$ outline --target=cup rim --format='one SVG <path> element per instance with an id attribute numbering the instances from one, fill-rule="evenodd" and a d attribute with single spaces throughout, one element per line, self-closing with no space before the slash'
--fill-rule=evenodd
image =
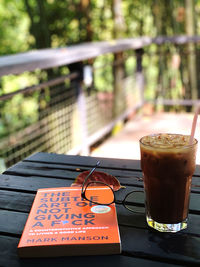
<path id="1" fill-rule="evenodd" d="M 193 147 L 197 145 L 198 143 L 198 141 L 195 137 L 193 142 L 194 143 L 190 145 L 190 144 L 178 147 L 165 147 L 163 148 L 154 146 L 150 144 L 146 144 L 142 142 L 142 139 L 145 137 L 152 136 L 161 135 L 159 134 L 177 135 L 190 136 L 188 135 L 183 134 L 167 133 L 155 133 L 153 134 L 149 134 L 144 136 L 139 139 L 140 144 L 141 144 L 146 147 L 148 147 L 159 150 L 174 150 L 185 149 Z"/>

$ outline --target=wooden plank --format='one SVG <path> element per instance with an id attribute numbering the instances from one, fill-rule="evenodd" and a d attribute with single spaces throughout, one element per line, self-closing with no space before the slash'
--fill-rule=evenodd
<path id="1" fill-rule="evenodd" d="M 200 175 L 200 165 L 196 165 L 196 168 L 194 174 L 195 175 L 199 177 Z"/>
<path id="2" fill-rule="evenodd" d="M 29 177 L 30 179 L 27 177 L 10 175 L 1 175 L 0 184 L 0 189 L 4 189 L 8 190 L 17 191 L 29 192 L 32 193 L 37 191 L 37 189 L 42 188 L 62 187 L 65 186 L 71 186 L 72 180 L 58 179 L 51 179 L 43 177 L 37 176 L 39 177 Z"/>
<path id="3" fill-rule="evenodd" d="M 19 259 L 17 255 L 17 247 L 19 240 L 19 238 L 15 238 L 7 236 L 1 236 L 0 234 L 0 248 L 1 246 L 0 253 L 0 266 L 6 267 L 7 266 L 13 267 L 16 266 L 16 267 L 21 266 Z"/>
<path id="4" fill-rule="evenodd" d="M 11 267 L 19 267 L 25 266 L 34 267 L 38 266 L 59 267 L 67 266 L 74 267 L 86 266 L 91 267 L 95 266 L 96 267 L 109 266 L 114 267 L 119 267 L 123 266 L 130 267 L 136 266 L 151 267 L 157 267 L 161 266 L 166 267 L 174 267 L 178 265 L 165 263 L 165 262 L 154 261 L 151 259 L 142 259 L 137 257 L 131 257 L 122 255 L 94 256 L 65 257 L 54 258 L 34 259 L 20 259 L 17 255 L 16 250 L 19 240 L 18 238 L 9 237 L 5 236 L 0 236 L 0 248 L 1 246 L 0 255 L 0 266 Z"/>
<path id="5" fill-rule="evenodd" d="M 0 219 L 1 217 L 0 225 L 1 233 L 9 235 L 17 236 L 21 235 L 25 225 L 28 215 L 29 210 L 28 212 L 24 213 L 25 212 L 19 212 L 4 210 L 0 210 Z M 146 222 L 145 214 L 139 214 L 131 212 L 126 209 L 122 206 L 117 205 L 117 209 L 118 221 L 119 225 L 134 228 L 149 229 L 150 231 L 154 231 L 153 230 L 149 228 Z M 185 235 L 187 235 L 186 234 L 200 237 L 200 232 L 199 215 L 197 215 L 189 214 L 189 219 L 188 228 L 180 232 Z"/>
<path id="6" fill-rule="evenodd" d="M 75 155 L 77 156 L 71 155 L 66 155 L 60 154 L 39 152 L 32 155 L 24 160 L 25 161 L 30 161 L 46 163 L 57 164 L 62 164 L 66 165 L 77 166 L 77 162 L 79 166 L 86 166 L 91 167 L 95 165 L 97 161 L 101 162 L 100 166 L 104 168 L 111 169 L 116 169 L 137 170 L 141 170 L 140 167 L 140 160 L 118 159 L 98 157 L 90 157 Z"/>
<path id="7" fill-rule="evenodd" d="M 157 232 L 153 230 L 147 225 L 145 214 L 134 213 L 129 211 L 126 209 L 121 205 L 117 205 L 117 212 L 119 225 L 124 226 L 136 228 L 147 229 L 150 231 Z M 183 234 L 187 234 L 196 236 L 200 237 L 200 232 L 199 215 L 191 214 L 189 214 L 188 219 L 188 225 L 187 229 L 181 231 L 180 233 Z"/>
<path id="8" fill-rule="evenodd" d="M 71 178 L 67 179 L 66 177 L 53 179 L 49 177 L 45 177 L 37 175 L 37 177 L 34 175 L 25 176 L 19 175 L 21 176 L 11 175 L 4 175 L 4 174 L 0 176 L 1 177 L 0 182 L 0 189 L 14 190 L 26 192 L 35 192 L 40 188 L 48 188 L 55 187 L 70 186 L 74 182 L 74 178 Z M 122 179 L 118 178 L 121 184 L 126 186 L 128 191 L 133 190 L 142 190 L 143 188 L 142 182 L 137 182 L 137 180 L 133 180 L 132 178 Z M 198 201 L 194 199 L 195 193 L 199 193 L 199 188 L 198 191 L 192 190 L 191 197 L 191 202 L 194 203 L 196 202 L 196 206 L 195 204 L 192 208 L 194 211 L 195 209 L 199 203 Z M 118 194 L 122 191 L 115 193 Z M 125 190 L 123 194 L 125 194 Z"/>
<path id="9" fill-rule="evenodd" d="M 29 212 L 33 201 L 35 196 L 32 192 L 31 194 L 20 192 L 16 192 L 4 190 L 0 190 L 1 195 L 0 202 L 0 209 L 9 210 L 14 211 Z M 190 202 L 189 209 L 190 214 L 200 214 L 200 203 L 199 199 L 197 202 L 197 197 L 195 194 L 191 194 L 190 198 Z M 141 196 L 136 198 L 134 202 L 134 205 L 136 205 L 136 208 L 143 212 L 144 210 L 144 195 L 141 194 Z M 121 196 L 117 195 L 116 199 L 118 200 L 122 200 L 126 194 L 126 192 L 133 190 L 137 190 L 137 188 L 132 188 L 131 186 L 130 190 L 124 191 L 122 192 Z M 120 206 L 122 206 L 123 205 L 118 205 L 120 210 Z M 137 207 L 139 206 L 140 208 Z"/>
<path id="10" fill-rule="evenodd" d="M 45 175 L 43 176 L 53 177 L 74 178 L 80 173 L 84 171 L 88 170 L 93 166 L 89 167 L 80 166 L 77 162 L 77 166 L 72 166 L 60 164 L 44 163 L 32 162 L 27 161 L 23 161 L 16 164 L 11 167 L 4 172 L 4 174 L 19 175 L 34 175 L 39 174 L 40 176 Z M 135 185 L 142 186 L 142 174 L 141 170 L 136 171 L 134 170 L 132 171 L 124 169 L 110 169 L 104 168 L 100 166 L 96 169 L 100 171 L 106 172 L 116 177 L 124 184 L 131 185 Z M 192 188 L 197 190 L 197 192 L 200 191 L 200 176 L 194 176 L 192 180 Z"/>
<path id="11" fill-rule="evenodd" d="M 12 192 L 12 194 L 9 194 L 9 191 L 0 191 L 1 195 L 0 204 L 0 216 L 1 220 L 0 225 L 1 232 L 5 232 L 14 234 L 18 234 L 23 230 L 24 224 L 26 220 L 27 215 L 30 211 L 31 206 L 34 198 L 34 194 L 28 194 L 17 192 Z M 143 214 L 134 213 L 129 211 L 122 205 L 117 205 L 117 209 L 118 219 L 120 225 L 124 225 L 132 227 L 143 228 L 147 228 L 144 212 Z M 184 230 L 185 233 L 190 233 L 195 234 L 200 236 L 199 213 L 200 215 L 200 205 L 196 203 L 198 201 L 194 201 L 194 203 L 190 202 L 190 209 L 193 204 L 197 206 L 196 214 L 198 211 L 198 215 L 194 214 L 189 214 L 189 225 L 188 229 Z M 139 200 L 139 203 L 144 203 L 144 200 Z M 4 202 L 7 202 L 6 206 L 4 207 Z M 121 199 L 119 196 L 117 199 Z M 24 203 L 22 202 L 24 197 Z M 17 223 L 17 229 L 15 226 Z M 12 230 L 15 229 L 17 230 Z"/>
<path id="12" fill-rule="evenodd" d="M 54 168 L 50 169 L 46 168 L 42 168 L 35 166 L 36 167 L 27 164 L 23 164 L 19 163 L 21 164 L 8 168 L 10 169 L 4 173 L 7 175 L 10 175 L 8 174 L 15 175 L 20 175 L 28 177 L 33 176 L 38 176 L 52 178 L 58 178 L 69 179 L 74 180 L 80 172 L 81 171 L 76 171 L 76 169 L 74 169 L 74 171 L 59 169 Z"/>
<path id="13" fill-rule="evenodd" d="M 11 172 L 15 172 L 15 170 L 25 168 L 25 169 L 29 168 L 33 170 L 43 170 L 47 172 L 51 172 L 51 170 L 55 169 L 59 171 L 60 170 L 72 171 L 78 174 L 81 172 L 89 170 L 92 166 L 90 167 L 81 166 L 78 164 L 73 166 L 64 164 L 40 163 L 41 162 L 28 161 L 24 160 L 26 161 L 19 162 L 16 164 L 7 169 L 4 173 L 5 174 L 10 174 Z M 142 174 L 141 170 L 137 171 L 122 169 L 114 169 L 101 167 L 101 163 L 97 168 L 97 170 L 101 171 L 106 172 L 115 176 L 123 178 L 128 178 L 136 176 L 136 178 L 141 178 Z"/>
<path id="14" fill-rule="evenodd" d="M 85 43 L 80 44 L 61 48 L 43 49 L 35 51 L 31 51 L 24 53 L 20 53 L 15 55 L 1 56 L 0 59 L 0 76 L 11 74 L 17 74 L 21 73 L 25 71 L 32 71 L 36 69 L 46 69 L 56 67 L 73 63 L 97 57 L 97 56 L 108 53 L 115 53 L 132 49 L 137 49 L 142 48 L 153 43 L 160 45 L 166 43 L 184 44 L 190 42 L 200 42 L 200 36 L 181 36 L 171 37 L 159 36 L 161 37 L 152 38 L 148 37 L 132 38 L 123 39 L 108 41 Z"/>
<path id="15" fill-rule="evenodd" d="M 59 171 L 60 170 L 72 171 L 71 173 L 66 176 L 67 177 L 71 175 L 74 177 L 73 171 L 74 173 L 75 171 L 75 176 L 79 174 L 80 172 L 88 170 L 93 166 L 84 167 L 86 166 L 80 165 L 77 161 L 77 164 L 73 166 L 64 164 L 57 164 L 52 162 L 48 163 L 42 163 L 35 161 L 30 161 L 25 159 L 25 160 L 14 165 L 7 169 L 4 173 L 7 174 L 11 174 L 20 173 L 19 169 L 29 169 L 33 170 L 44 171 L 47 173 L 49 172 L 48 176 L 53 176 L 49 173 L 53 173 L 51 171 L 55 169 Z M 100 166 L 98 166 L 97 170 L 109 173 L 110 174 L 117 177 L 119 179 L 128 179 L 128 184 L 131 180 L 129 181 L 130 178 L 138 180 L 140 185 L 142 182 L 142 173 L 140 169 L 136 170 L 129 170 L 122 168 L 120 170 L 120 165 L 118 165 L 118 169 L 114 168 L 114 169 L 101 166 L 102 164 L 101 162 Z M 192 183 L 193 187 L 199 188 L 200 187 L 200 167 L 198 164 L 196 168 L 196 173 L 193 177 Z M 136 165 L 136 166 L 140 164 L 137 160 Z M 199 174 L 198 176 L 197 174 L 198 172 Z"/>
<path id="16" fill-rule="evenodd" d="M 6 210 L 26 212 L 29 212 L 32 205 L 33 201 L 35 197 L 35 193 L 27 193 L 11 191 L 4 190 L 0 190 L 0 209 Z"/>
<path id="17" fill-rule="evenodd" d="M 180 263 L 185 265 L 190 266 L 195 263 L 196 265 L 200 265 L 200 237 L 192 236 L 188 237 L 187 235 L 180 233 L 175 234 L 171 233 L 162 233 L 155 231 L 132 228 L 120 226 L 120 232 L 122 239 L 122 245 L 124 250 L 130 257 L 135 255 L 145 257 L 150 257 L 153 259 L 157 258 L 158 259 L 166 261 L 167 260 L 173 263 Z"/>
<path id="18" fill-rule="evenodd" d="M 19 191 L 25 193 L 34 193 L 40 188 L 64 187 L 68 186 L 69 187 L 70 187 L 74 180 L 62 179 L 53 179 L 39 176 L 37 177 L 31 177 L 33 176 L 28 177 L 9 175 L 1 175 L 0 178 L 0 190 L 13 191 Z M 125 194 L 131 190 L 136 190 L 139 188 L 137 187 L 127 187 L 126 191 L 122 191 L 117 194 L 122 194 L 121 196 Z"/>
<path id="19" fill-rule="evenodd" d="M 85 168 L 79 165 L 73 166 L 59 164 L 47 163 L 43 163 L 25 161 L 16 164 L 3 173 L 11 175 L 34 176 L 40 176 L 52 178 L 59 178 L 75 180 L 75 179 L 81 171 L 87 170 L 91 168 L 92 166 Z M 143 187 L 142 176 L 142 172 L 133 170 L 134 171 L 127 170 L 123 168 L 122 169 L 114 169 L 108 168 L 98 167 L 97 170 L 103 171 L 115 176 L 119 180 L 122 185 L 128 185 Z M 192 192 L 200 192 L 200 177 L 193 177 L 192 184 Z M 121 166 L 118 164 L 118 168 Z M 85 158 L 84 156 L 80 158 Z"/>
<path id="20" fill-rule="evenodd" d="M 191 213 L 199 213 L 200 215 L 200 199 L 199 194 L 191 193 L 190 196 L 190 204 L 189 208 Z"/>
<path id="21" fill-rule="evenodd" d="M 135 217 L 132 221 L 134 224 L 128 227 L 122 226 L 120 221 L 119 223 L 120 227 L 120 234 L 124 253 L 130 256 L 135 256 L 143 253 L 143 257 L 150 257 L 156 259 L 156 258 L 165 259 L 171 260 L 171 262 L 176 261 L 186 262 L 188 263 L 193 262 L 200 263 L 200 236 L 193 235 L 195 231 L 199 232 L 200 228 L 199 222 L 198 224 L 197 222 L 195 227 L 192 225 L 187 229 L 177 234 L 162 233 L 156 232 L 146 227 L 142 230 L 141 226 L 137 227 L 137 221 Z M 23 213 L 15 212 L 0 211 L 1 222 L 0 227 L 1 231 L 1 235 L 15 235 L 20 237 L 24 227 L 28 214 Z M 178 249 L 173 246 L 176 244 L 179 245 Z M 191 223 L 193 223 L 195 219 L 192 217 Z M 181 244 L 185 244 L 182 248 Z M 186 251 L 185 247 L 189 248 Z M 121 216 L 122 220 L 124 216 Z M 198 218 L 195 220 L 198 221 Z"/>
<path id="22" fill-rule="evenodd" d="M 17 237 L 20 237 L 24 228 L 28 215 L 28 213 L 17 212 L 4 210 L 0 210 L 0 218 L 1 216 L 0 224 L 0 228 L 1 234 L 8 235 L 13 235 Z"/>
<path id="23" fill-rule="evenodd" d="M 140 160 L 123 159 L 111 158 L 95 157 L 91 157 L 75 155 L 68 155 L 52 153 L 39 152 L 30 156 L 23 160 L 29 162 L 29 161 L 34 162 L 52 164 L 62 164 L 66 166 L 78 166 L 81 168 L 83 167 L 90 168 L 95 165 L 97 161 L 101 161 L 99 168 L 114 169 L 119 170 L 132 171 L 136 171 L 141 172 L 141 169 Z M 197 165 L 196 168 L 194 175 L 195 176 L 200 178 L 200 165 Z"/>
<path id="24" fill-rule="evenodd" d="M 80 266 L 79 256 L 74 261 L 70 262 L 71 257 L 67 258 L 35 260 L 19 260 L 16 254 L 17 241 L 23 229 L 35 192 L 38 188 L 64 186 L 69 185 L 74 180 L 70 177 L 78 172 L 72 168 L 77 166 L 87 169 L 87 164 L 85 167 L 77 161 L 71 166 L 62 162 L 57 164 L 56 161 L 49 163 L 46 162 L 41 165 L 40 161 L 27 160 L 22 163 L 18 164 L 11 168 L 4 174 L 0 176 L 0 188 L 3 188 L 0 192 L 0 247 L 4 247 L 0 251 L 0 266 L 43 266 L 49 262 L 48 266 L 56 266 L 69 264 L 73 266 L 75 261 Z M 187 265 L 196 264 L 200 264 L 200 232 L 199 215 L 200 211 L 199 194 L 195 193 L 191 195 L 190 211 L 189 218 L 189 227 L 183 231 L 176 234 L 160 233 L 148 228 L 144 214 L 135 214 L 128 211 L 121 205 L 117 205 L 117 210 L 123 249 L 123 254 L 127 256 L 126 258 L 130 259 L 125 266 L 131 266 L 143 264 L 149 266 L 156 266 L 156 262 L 164 267 L 163 262 Z M 123 160 L 118 161 L 114 168 L 110 167 L 110 159 L 107 163 L 108 167 L 102 166 L 102 170 L 120 173 L 119 179 L 128 183 L 133 181 L 131 175 L 136 171 L 130 168 L 126 171 L 123 170 Z M 109 256 L 107 257 L 101 256 L 99 257 L 82 257 L 81 263 L 87 264 L 92 259 L 96 260 L 101 259 L 105 260 L 100 265 L 107 263 L 107 259 L 110 258 L 110 264 L 113 264 L 115 256 Z M 143 187 L 141 182 L 135 187 L 127 186 L 126 190 L 122 190 L 117 193 L 117 199 L 123 198 L 125 194 L 133 188 Z M 135 257 L 141 257 L 143 262 L 135 262 Z M 117 255 L 118 261 L 126 257 Z M 117 263 L 112 266 L 122 266 L 122 262 Z M 61 161 L 66 160 L 68 156 L 64 156 Z M 52 168 L 54 166 L 58 173 L 54 172 Z M 71 161 L 74 159 L 74 156 L 69 156 Z M 86 160 L 88 157 L 79 157 L 82 159 Z M 16 175 L 8 174 L 15 171 Z M 139 199 L 139 203 L 142 203 L 142 199 Z M 199 177 L 194 178 L 198 181 Z M 20 174 L 24 171 L 24 175 Z"/>
<path id="25" fill-rule="evenodd" d="M 82 168 L 82 167 L 78 165 L 70 168 L 68 166 L 64 165 L 59 165 L 34 162 L 20 162 L 15 165 L 11 167 L 6 171 L 5 170 L 4 174 L 9 175 L 15 175 L 20 176 L 18 175 L 27 176 L 40 176 L 52 178 L 59 178 L 70 179 L 74 180 L 82 171 L 89 170 L 92 168 Z M 119 170 L 113 169 L 99 168 L 98 166 L 97 170 L 100 171 L 106 172 L 114 176 L 118 179 L 124 184 L 135 184 L 139 186 L 142 186 L 142 182 L 141 180 L 142 174 L 141 172 L 133 171 L 127 171 L 124 169 Z"/>
<path id="26" fill-rule="evenodd" d="M 37 180 L 34 184 L 34 180 L 30 182 L 28 178 L 23 179 L 21 183 L 19 181 L 20 178 L 14 176 L 8 183 L 8 180 L 5 181 L 5 176 L 2 176 L 0 180 L 0 187 L 5 190 L 0 190 L 0 209 L 5 209 L 9 210 L 18 211 L 29 212 L 31 206 L 35 195 L 36 190 L 41 187 L 36 187 L 39 185 L 43 187 L 43 179 L 40 179 L 38 184 Z M 200 200 L 199 195 L 195 193 L 191 193 L 190 198 L 190 205 L 189 209 L 190 213 L 195 214 L 200 214 Z M 126 186 L 126 189 L 122 189 L 115 193 L 117 200 L 123 200 L 126 194 L 133 190 L 138 190 L 142 189 L 137 187 L 131 186 Z M 135 201 L 137 204 L 144 206 L 144 194 L 137 194 Z M 51 183 L 47 180 L 46 186 L 52 187 L 50 185 L 56 185 Z M 6 189 L 23 191 L 22 192 L 8 191 Z M 3 187 L 4 183 L 7 182 L 7 187 Z M 64 182 L 64 186 L 66 186 L 67 182 Z M 70 183 L 72 182 L 67 181 Z M 23 193 L 28 192 L 30 193 Z"/>
<path id="27" fill-rule="evenodd" d="M 11 74 L 17 74 L 21 73 L 25 71 L 32 71 L 36 69 L 36 68 L 45 69 L 65 65 L 77 62 L 96 57 L 103 54 L 113 52 L 123 51 L 129 49 L 136 49 L 142 46 L 147 45 L 151 43 L 151 38 L 147 37 L 143 37 L 141 38 L 127 39 L 109 42 L 101 41 L 103 42 L 97 42 L 85 43 L 66 47 L 50 49 L 43 49 L 35 51 L 31 51 L 24 53 L 20 53 L 15 55 L 11 55 L 5 56 L 0 57 L 0 76 Z"/>

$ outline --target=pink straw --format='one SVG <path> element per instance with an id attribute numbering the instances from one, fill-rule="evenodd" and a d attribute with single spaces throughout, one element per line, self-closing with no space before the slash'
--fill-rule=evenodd
<path id="1" fill-rule="evenodd" d="M 193 141 L 196 128 L 198 115 L 200 110 L 200 106 L 199 105 L 196 109 L 193 119 L 193 121 L 191 131 L 189 143 L 189 145 L 192 145 Z"/>

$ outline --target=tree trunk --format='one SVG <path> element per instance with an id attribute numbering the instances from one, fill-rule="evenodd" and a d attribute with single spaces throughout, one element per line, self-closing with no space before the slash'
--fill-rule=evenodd
<path id="1" fill-rule="evenodd" d="M 31 22 L 30 27 L 30 31 L 33 36 L 34 36 L 35 40 L 35 47 L 38 49 L 46 48 L 51 47 L 51 39 L 46 16 L 45 1 L 43 1 L 37 0 L 34 6 L 31 5 L 31 1 L 29 0 L 24 0 L 25 6 Z M 38 111 L 39 115 L 39 119 L 43 119 L 43 110 L 48 106 L 46 105 L 51 106 L 51 99 L 53 98 L 53 94 L 52 92 L 56 89 L 52 87 L 48 90 L 50 90 L 50 102 L 48 103 L 47 104 L 46 98 L 46 94 L 45 89 L 41 89 L 39 97 L 39 106 Z M 48 80 L 55 78 L 56 75 L 52 69 L 47 69 L 49 70 L 46 70 Z M 39 16 L 39 21 L 35 20 L 35 16 Z M 57 88 L 57 89 L 57 94 L 59 94 L 61 89 Z M 43 82 L 42 78 L 39 82 Z"/>
<path id="2" fill-rule="evenodd" d="M 112 6 L 113 16 L 114 23 L 113 30 L 113 37 L 116 39 L 122 38 L 124 34 L 125 30 L 125 25 L 124 18 L 122 12 L 122 0 L 113 0 Z"/>
<path id="3" fill-rule="evenodd" d="M 43 48 L 51 47 L 51 42 L 49 30 L 47 21 L 46 16 L 45 6 L 44 1 L 38 0 L 37 0 L 38 10 L 39 10 L 40 22 L 39 22 L 41 29 L 41 35 L 39 39 L 40 42 L 39 45 L 42 49 Z"/>
<path id="4" fill-rule="evenodd" d="M 36 10 L 34 10 L 34 7 L 32 7 L 29 0 L 24 0 L 25 6 L 31 22 L 30 29 L 31 34 L 34 36 L 35 40 L 35 47 L 38 49 L 44 48 L 51 47 L 51 42 L 50 35 L 47 22 L 44 1 L 37 0 L 36 6 Z M 34 17 L 39 14 L 39 21 L 36 22 L 34 18 Z"/>
<path id="5" fill-rule="evenodd" d="M 114 88 L 114 96 L 113 113 L 113 117 L 117 117 L 124 109 L 125 108 L 125 104 L 124 100 L 125 98 L 124 94 L 123 79 L 125 75 L 123 57 L 123 52 L 119 52 L 114 54 L 113 78 Z M 125 27 L 124 20 L 121 7 L 123 1 L 119 0 L 113 0 L 112 5 L 113 19 L 114 23 L 113 28 L 113 37 L 116 39 L 122 38 L 125 30 Z"/>
<path id="6" fill-rule="evenodd" d="M 171 69 L 170 63 L 172 59 L 173 55 L 173 44 L 169 46 L 166 44 L 159 47 L 157 47 L 158 57 L 158 66 L 159 70 L 158 75 L 158 84 L 155 90 L 155 101 L 160 95 L 164 99 L 173 99 L 173 92 L 174 88 L 171 86 L 172 84 L 173 75 L 171 75 Z M 167 36 L 173 34 L 175 30 L 174 25 L 173 16 L 172 16 L 174 8 L 172 1 L 164 0 L 157 0 L 152 4 L 152 8 L 154 16 L 154 21 L 156 28 L 157 32 L 157 36 Z M 163 110 L 167 111 L 171 110 L 171 107 L 165 105 Z"/>
<path id="7" fill-rule="evenodd" d="M 188 46 L 188 70 L 190 79 L 189 79 L 191 91 L 191 98 L 194 100 L 198 99 L 198 91 L 197 72 L 196 52 L 196 45 L 192 43 L 188 43 L 187 48 Z M 194 5 L 194 1 L 192 0 L 185 0 L 186 16 L 186 31 L 187 35 L 192 36 L 196 35 L 195 34 L 195 18 Z"/>

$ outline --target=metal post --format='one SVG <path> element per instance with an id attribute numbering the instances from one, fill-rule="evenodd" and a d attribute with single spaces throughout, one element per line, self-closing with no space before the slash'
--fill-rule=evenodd
<path id="1" fill-rule="evenodd" d="M 143 106 L 145 101 L 144 100 L 144 84 L 145 86 L 144 78 L 142 62 L 142 58 L 144 53 L 144 50 L 142 49 L 137 49 L 136 52 L 136 64 L 137 62 L 136 69 L 136 75 L 135 73 L 136 81 L 136 85 L 139 91 L 140 98 L 141 104 L 141 106 Z"/>
<path id="2" fill-rule="evenodd" d="M 79 124 L 80 128 L 75 130 L 80 132 L 81 142 L 81 155 L 85 155 L 85 156 L 89 155 L 88 135 L 87 120 L 87 113 L 85 97 L 83 89 L 83 64 L 82 62 L 78 62 L 69 65 L 69 68 L 71 72 L 74 71 L 79 73 L 78 77 L 73 83 L 74 87 L 75 85 L 76 95 L 77 106 L 78 112 L 78 116 Z"/>
<path id="3" fill-rule="evenodd" d="M 125 99 L 123 82 L 124 76 L 124 70 L 123 53 L 121 52 L 119 52 L 114 54 L 114 58 L 115 60 L 113 68 L 114 80 L 114 100 L 113 113 L 113 117 L 115 118 L 123 112 L 125 108 Z"/>

